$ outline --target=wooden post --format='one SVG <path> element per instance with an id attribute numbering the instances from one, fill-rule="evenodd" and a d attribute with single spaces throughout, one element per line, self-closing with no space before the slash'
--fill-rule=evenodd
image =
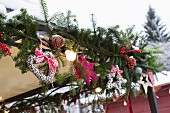
<path id="1" fill-rule="evenodd" d="M 156 96 L 152 89 L 152 87 L 148 87 L 148 98 L 150 106 L 151 112 L 152 113 L 159 113 L 159 110 Z"/>

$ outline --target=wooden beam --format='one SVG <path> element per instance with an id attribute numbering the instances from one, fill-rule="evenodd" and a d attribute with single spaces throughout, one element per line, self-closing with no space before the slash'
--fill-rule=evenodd
<path id="1" fill-rule="evenodd" d="M 152 87 L 148 87 L 148 98 L 150 106 L 151 113 L 159 113 L 159 109 L 156 96 L 152 89 Z"/>
<path id="2" fill-rule="evenodd" d="M 9 98 L 3 101 L 6 103 L 10 103 L 16 101 L 22 100 L 24 98 L 29 97 L 34 95 L 39 94 L 42 92 L 43 87 L 40 87 L 29 91 L 16 96 Z M 53 85 L 51 84 L 49 85 L 49 89 L 47 90 L 54 88 L 61 88 L 68 85 L 66 85 L 70 79 L 70 77 L 68 77 L 65 82 L 64 82 L 60 85 L 55 82 L 54 81 Z"/>

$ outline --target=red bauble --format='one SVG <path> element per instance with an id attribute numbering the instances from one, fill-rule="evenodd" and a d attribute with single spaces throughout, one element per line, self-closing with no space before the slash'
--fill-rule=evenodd
<path id="1" fill-rule="evenodd" d="M 53 35 L 53 36 L 49 38 L 49 43 L 51 47 L 55 48 L 59 48 L 65 45 L 66 43 L 65 37 L 64 39 L 62 36 L 58 35 Z"/>

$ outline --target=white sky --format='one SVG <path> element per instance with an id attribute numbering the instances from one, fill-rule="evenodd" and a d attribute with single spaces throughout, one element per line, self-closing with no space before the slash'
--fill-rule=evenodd
<path id="1" fill-rule="evenodd" d="M 148 10 L 148 6 L 150 5 L 154 8 L 155 8 L 156 12 L 162 19 L 163 23 L 167 25 L 168 27 L 169 32 L 170 30 L 170 12 L 169 14 L 170 6 L 170 1 L 166 0 L 46 0 L 48 5 L 50 15 L 56 12 L 66 12 L 67 10 L 71 10 L 74 15 L 76 13 L 80 28 L 81 27 L 91 27 L 90 14 L 94 13 L 97 21 L 97 25 L 100 26 L 106 27 L 116 25 L 120 25 L 122 29 L 126 28 L 129 26 L 135 25 L 136 27 L 136 31 L 140 31 L 143 30 L 143 26 L 142 26 L 146 20 L 145 16 Z M 38 3 L 39 0 L 0 0 L 0 3 L 5 4 L 5 3 L 9 6 L 16 9 L 18 8 L 25 7 L 39 13 L 40 7 Z"/>
<path id="2" fill-rule="evenodd" d="M 121 25 L 122 28 L 126 28 L 129 26 L 135 25 L 137 30 L 143 30 L 143 26 L 142 26 L 146 20 L 145 16 L 148 10 L 148 6 L 151 5 L 154 9 L 155 7 L 156 12 L 162 19 L 163 23 L 167 24 L 167 26 L 170 26 L 170 14 L 169 12 L 170 8 L 170 4 L 168 0 L 80 0 L 53 0 L 47 0 L 49 11 L 52 13 L 59 11 L 65 12 L 67 10 L 71 9 L 72 12 L 77 15 L 78 20 L 81 27 L 91 27 L 90 14 L 95 14 L 97 22 L 97 25 L 102 26 L 104 26 Z"/>

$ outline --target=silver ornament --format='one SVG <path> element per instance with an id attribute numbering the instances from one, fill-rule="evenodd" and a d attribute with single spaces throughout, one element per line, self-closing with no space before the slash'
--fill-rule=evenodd
<path id="1" fill-rule="evenodd" d="M 142 74 L 142 68 L 138 67 L 135 67 L 135 73 Z"/>

